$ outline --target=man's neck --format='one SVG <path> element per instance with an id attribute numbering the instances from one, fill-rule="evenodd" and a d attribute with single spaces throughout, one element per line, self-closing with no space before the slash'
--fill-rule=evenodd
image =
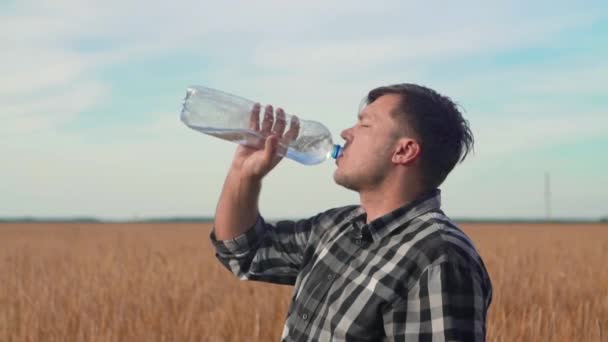
<path id="1" fill-rule="evenodd" d="M 366 224 L 393 211 L 398 208 L 408 204 L 415 200 L 422 195 L 423 191 L 418 189 L 393 187 L 390 189 L 381 188 L 373 191 L 359 191 L 361 207 L 366 211 Z"/>

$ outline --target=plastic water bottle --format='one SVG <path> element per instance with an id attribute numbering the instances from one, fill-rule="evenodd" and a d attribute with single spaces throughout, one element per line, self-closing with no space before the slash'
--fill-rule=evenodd
<path id="1" fill-rule="evenodd" d="M 187 91 L 181 114 L 181 121 L 189 127 L 200 132 L 239 144 L 256 148 L 263 148 L 265 137 L 261 132 L 250 128 L 252 112 L 255 102 L 222 91 L 201 86 L 190 86 Z M 333 143 L 331 134 L 327 128 L 319 122 L 307 120 L 299 120 L 299 128 L 297 137 L 287 143 L 279 140 L 278 154 L 306 165 L 314 165 L 331 158 L 336 159 L 341 153 L 341 146 Z M 288 132 L 294 123 L 293 117 L 285 113 L 285 132 Z M 264 111 L 262 107 L 260 124 L 261 126 Z"/>

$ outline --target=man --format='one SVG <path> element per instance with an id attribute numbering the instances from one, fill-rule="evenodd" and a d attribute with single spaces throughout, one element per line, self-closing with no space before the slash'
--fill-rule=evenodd
<path id="1" fill-rule="evenodd" d="M 473 137 L 466 121 L 451 100 L 428 88 L 412 84 L 400 84 L 373 89 L 368 95 L 355 125 L 343 131 L 341 136 L 346 141 L 342 155 L 336 161 L 335 182 L 360 194 L 360 205 L 331 209 L 308 219 L 269 224 L 259 215 L 258 202 L 262 179 L 281 160 L 276 154 L 279 138 L 289 142 L 297 136 L 298 122 L 292 122 L 287 133 L 283 110 L 277 109 L 275 124 L 272 106 L 266 107 L 264 120 L 259 128 L 259 104 L 252 111 L 251 127 L 268 137 L 262 150 L 239 146 L 228 174 L 219 201 L 211 237 L 220 261 L 239 278 L 296 285 L 283 332 L 283 341 L 478 341 L 486 339 L 486 317 L 492 294 L 491 283 L 483 262 L 469 238 L 440 210 L 440 186 L 457 162 L 462 161 L 473 146 Z"/>

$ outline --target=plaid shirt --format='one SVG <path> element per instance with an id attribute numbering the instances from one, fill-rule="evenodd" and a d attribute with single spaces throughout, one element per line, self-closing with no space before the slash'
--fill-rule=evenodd
<path id="1" fill-rule="evenodd" d="M 295 285 L 282 336 L 282 341 L 483 341 L 486 333 L 486 317 L 492 294 L 491 282 L 481 258 L 470 240 L 440 209 L 440 193 L 438 189 L 408 205 L 397 209 L 367 224 L 365 213 L 360 206 L 349 206 L 329 210 L 308 219 L 267 224 L 260 215 L 253 228 L 233 239 L 217 241 L 213 229 L 210 236 L 219 260 L 240 279 Z"/>

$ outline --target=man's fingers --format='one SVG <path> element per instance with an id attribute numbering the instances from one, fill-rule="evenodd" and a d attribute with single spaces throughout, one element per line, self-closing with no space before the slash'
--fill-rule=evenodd
<path id="1" fill-rule="evenodd" d="M 273 126 L 274 120 L 273 108 L 271 105 L 267 105 L 265 109 L 264 118 L 262 124 L 261 132 L 262 136 L 266 136 L 270 134 Z"/>
<path id="2" fill-rule="evenodd" d="M 288 130 L 283 137 L 283 140 L 285 144 L 289 144 L 289 143 L 297 138 L 299 134 L 300 126 L 299 120 L 296 116 L 292 116 L 289 129 Z"/>
<path id="3" fill-rule="evenodd" d="M 272 131 L 273 134 L 279 136 L 277 137 L 282 137 L 283 134 L 285 130 L 286 124 L 285 117 L 285 113 L 283 109 L 282 108 L 278 108 L 276 112 L 276 117 L 274 126 Z"/>
<path id="4" fill-rule="evenodd" d="M 261 106 L 259 103 L 255 103 L 251 110 L 250 123 L 250 129 L 255 130 L 253 131 L 258 131 L 260 130 L 259 125 L 259 115 Z"/>

